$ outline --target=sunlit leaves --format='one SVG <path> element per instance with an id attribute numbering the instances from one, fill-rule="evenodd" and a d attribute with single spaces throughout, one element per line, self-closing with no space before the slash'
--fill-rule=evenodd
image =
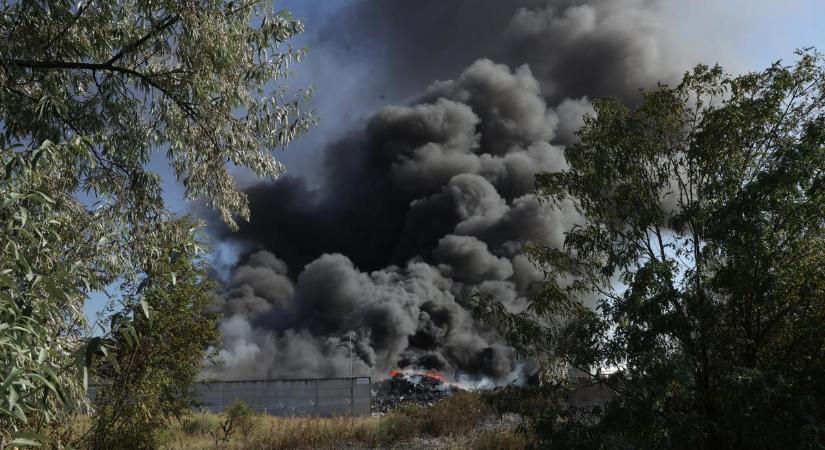
<path id="1" fill-rule="evenodd" d="M 133 220 L 154 216 L 161 209 L 160 180 L 146 173 L 144 167 L 154 151 L 166 151 L 174 174 L 184 183 L 187 198 L 204 198 L 231 225 L 235 216 L 247 218 L 246 197 L 236 189 L 229 165 L 245 166 L 261 177 L 277 177 L 284 169 L 271 152 L 287 145 L 316 122 L 306 102 L 309 90 L 288 89 L 283 83 L 290 74 L 289 64 L 303 58 L 307 50 L 291 48 L 289 41 L 303 30 L 303 24 L 286 11 L 276 11 L 270 3 L 251 0 L 228 2 L 141 2 L 128 0 L 92 5 L 58 1 L 32 4 L 13 2 L 4 6 L 0 18 L 0 110 L 7 142 L 65 142 L 84 149 L 89 156 L 74 167 L 78 187 L 114 201 L 112 205 Z"/>
<path id="2" fill-rule="evenodd" d="M 141 342 L 136 322 L 157 320 L 146 296 L 156 283 L 166 282 L 174 286 L 184 283 L 179 272 L 169 268 L 173 262 L 199 257 L 204 249 L 193 237 L 197 226 L 185 221 L 157 220 L 138 227 L 125 225 L 121 217 L 104 208 L 89 210 L 72 196 L 74 179 L 52 176 L 74 165 L 78 154 L 85 155 L 82 148 L 47 144 L 35 151 L 1 150 L 0 197 L 6 200 L 0 206 L 0 370 L 0 428 L 6 443 L 10 442 L 12 433 L 26 429 L 35 429 L 84 405 L 86 401 L 86 388 L 102 363 L 114 374 L 121 371 L 117 351 L 133 351 Z M 83 309 L 84 301 L 91 291 L 100 291 L 117 279 L 122 291 L 134 295 L 115 313 L 111 313 L 107 327 L 100 323 L 93 331 L 89 329 Z"/>
<path id="3" fill-rule="evenodd" d="M 1 150 L 3 171 L 0 175 L 0 197 L 5 200 L 0 207 L 0 276 L 0 367 L 5 371 L 0 389 L 0 428 L 6 433 L 11 433 L 22 424 L 47 421 L 56 416 L 70 402 L 82 399 L 83 391 L 76 374 L 77 368 L 66 362 L 79 344 L 78 327 L 84 320 L 82 313 L 83 289 L 101 282 L 93 267 L 78 259 L 94 255 L 84 252 L 91 246 L 82 231 L 92 218 L 60 189 L 62 181 L 51 178 L 50 170 L 61 165 L 49 142 L 32 152 Z M 21 445 L 33 436 L 19 434 L 12 438 L 7 434 L 5 440 L 17 439 Z"/>
<path id="4" fill-rule="evenodd" d="M 193 258 L 202 251 L 191 224 L 173 220 L 162 202 L 160 176 L 145 169 L 154 152 L 164 151 L 175 175 L 184 183 L 188 198 L 204 198 L 229 223 L 248 214 L 245 196 L 237 190 L 229 171 L 231 165 L 246 166 L 259 176 L 276 177 L 283 169 L 271 152 L 287 145 L 315 122 L 305 103 L 310 91 L 289 89 L 283 84 L 291 62 L 305 57 L 305 49 L 293 49 L 288 42 L 304 29 L 300 21 L 264 2 L 248 0 L 228 2 L 4 2 L 0 16 L 0 120 L 3 126 L 0 143 L 0 366 L 9 380 L 0 388 L 0 430 L 6 443 L 21 426 L 38 427 L 83 402 L 85 387 L 101 364 L 119 374 L 118 351 L 134 351 L 141 343 L 140 324 L 158 324 L 158 308 L 146 296 L 165 283 L 175 288 L 192 284 L 176 267 L 175 254 Z M 93 291 L 101 291 L 116 281 L 120 287 L 119 311 L 105 310 L 110 319 L 96 325 L 92 340 L 83 313 L 84 299 Z M 18 434 L 19 445 L 34 437 Z M 84 195 L 91 205 L 78 202 L 77 194 Z"/>

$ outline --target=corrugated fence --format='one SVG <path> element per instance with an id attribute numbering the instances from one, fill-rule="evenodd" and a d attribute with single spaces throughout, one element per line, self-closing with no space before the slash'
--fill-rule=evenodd
<path id="1" fill-rule="evenodd" d="M 324 417 L 349 415 L 354 416 L 370 416 L 371 382 L 369 377 L 349 378 L 240 381 L 201 382 L 194 386 L 196 396 L 201 407 L 211 412 L 219 413 L 236 400 L 242 401 L 251 408 L 257 411 L 279 416 L 320 416 Z M 89 394 L 93 402 L 96 389 L 90 385 Z"/>

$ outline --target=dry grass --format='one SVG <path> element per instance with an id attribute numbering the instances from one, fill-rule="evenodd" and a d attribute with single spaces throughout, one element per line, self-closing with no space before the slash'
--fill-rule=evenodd
<path id="1" fill-rule="evenodd" d="M 371 447 L 379 444 L 380 438 L 378 430 L 380 424 L 379 420 L 367 418 L 297 418 L 271 421 L 268 429 L 264 429 L 257 433 L 253 439 L 247 442 L 244 448 L 251 450 L 312 449 L 336 449 L 345 444 L 355 444 Z"/>
<path id="2" fill-rule="evenodd" d="M 193 449 L 262 450 L 281 450 L 395 448 L 415 448 L 419 441 L 455 442 L 452 448 L 521 450 L 527 447 L 527 441 L 509 429 L 487 429 L 484 423 L 494 414 L 480 396 L 470 393 L 460 393 L 429 407 L 403 407 L 382 417 L 282 418 L 261 414 L 245 415 L 227 432 L 223 430 L 228 416 L 196 412 L 172 424 L 160 437 L 164 449 L 173 450 Z M 76 423 L 77 429 L 83 428 L 81 423 Z"/>
<path id="3" fill-rule="evenodd" d="M 471 441 L 470 449 L 475 450 L 524 450 L 531 447 L 532 442 L 528 437 L 513 430 L 486 430 L 477 434 Z"/>
<path id="4" fill-rule="evenodd" d="M 466 433 L 477 426 L 493 412 L 478 394 L 462 392 L 441 401 L 430 407 L 411 407 L 402 409 L 398 412 L 405 415 L 412 419 L 418 432 L 434 436 L 461 434 Z"/>
<path id="5" fill-rule="evenodd" d="M 190 449 L 211 449 L 215 448 L 260 450 L 299 449 L 337 449 L 345 445 L 356 445 L 366 447 L 372 447 L 392 442 L 402 437 L 403 433 L 396 429 L 387 430 L 388 424 L 392 429 L 392 419 L 387 420 L 390 416 L 379 418 L 351 418 L 347 417 L 325 418 L 281 418 L 264 415 L 253 415 L 244 427 L 237 428 L 227 435 L 221 427 L 222 417 L 212 414 L 199 413 L 185 419 L 182 424 L 172 428 L 165 440 L 165 448 L 177 450 Z"/>
<path id="6" fill-rule="evenodd" d="M 420 435 L 439 436 L 464 434 L 479 426 L 491 411 L 477 394 L 460 393 L 429 407 L 405 407 L 381 417 L 352 418 L 348 417 L 326 418 L 282 418 L 263 415 L 255 415 L 249 418 L 244 427 L 237 427 L 226 437 L 221 428 L 222 417 L 212 414 L 198 413 L 184 419 L 170 431 L 166 439 L 166 448 L 177 450 L 216 448 L 255 450 L 282 450 L 337 449 L 351 447 L 364 448 L 389 447 Z"/>

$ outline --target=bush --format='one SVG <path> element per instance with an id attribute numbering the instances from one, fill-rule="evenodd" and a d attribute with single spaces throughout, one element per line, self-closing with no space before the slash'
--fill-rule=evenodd
<path id="1" fill-rule="evenodd" d="M 460 392 L 438 402 L 431 407 L 425 408 L 417 406 L 402 408 L 398 412 L 411 418 L 416 424 L 416 428 L 422 432 L 433 436 L 452 435 L 465 433 L 479 425 L 484 419 L 492 413 L 492 409 L 486 404 L 478 394 L 466 392 Z"/>
<path id="2" fill-rule="evenodd" d="M 533 419 L 540 417 L 547 411 L 557 408 L 559 404 L 567 401 L 572 393 L 566 386 L 557 385 L 537 387 L 529 387 L 509 386 L 483 395 L 484 400 L 499 416 L 509 413 L 513 413 Z"/>
<path id="3" fill-rule="evenodd" d="M 235 431 L 239 432 L 245 440 L 250 438 L 256 426 L 256 420 L 255 413 L 247 404 L 240 400 L 236 400 L 227 407 L 224 412 L 225 420 L 223 425 L 227 434 L 231 434 Z"/>
<path id="4" fill-rule="evenodd" d="M 188 436 L 195 436 L 197 435 L 204 436 L 215 430 L 219 425 L 219 420 L 213 415 L 202 413 L 183 417 L 180 422 L 181 431 Z"/>
<path id="5" fill-rule="evenodd" d="M 253 416 L 254 412 L 246 403 L 240 400 L 237 400 L 232 403 L 225 409 L 224 414 L 230 419 L 234 421 L 247 419 Z"/>
<path id="6" fill-rule="evenodd" d="M 390 444 L 413 437 L 416 433 L 416 422 L 408 415 L 401 412 L 392 412 L 382 418 L 376 428 L 376 440 L 383 444 Z"/>
<path id="7" fill-rule="evenodd" d="M 441 401 L 430 407 L 410 406 L 399 408 L 382 417 L 278 417 L 255 413 L 243 403 L 231 404 L 221 415 L 205 412 L 186 415 L 163 441 L 163 448 L 171 450 L 188 450 L 221 448 L 242 450 L 303 450 L 353 448 L 394 448 L 405 442 L 407 447 L 418 442 L 417 437 L 443 437 L 438 442 L 462 449 L 525 449 L 530 441 L 506 427 L 482 431 L 484 422 L 493 414 L 480 394 L 462 393 Z M 244 431 L 244 422 L 252 424 L 249 432 Z M 227 434 L 224 430 L 231 423 L 233 428 Z"/>
<path id="8" fill-rule="evenodd" d="M 117 313 L 112 315 L 110 337 L 99 342 L 100 357 L 92 365 L 103 386 L 98 390 L 95 400 L 96 409 L 92 417 L 92 430 L 85 445 L 95 449 L 116 449 L 157 448 L 173 419 L 190 413 L 194 398 L 191 386 L 196 381 L 204 356 L 204 348 L 216 344 L 219 334 L 214 317 L 201 313 L 214 301 L 213 292 L 216 286 L 208 276 L 206 264 L 196 253 L 196 244 L 190 242 L 177 251 L 161 252 L 153 262 L 154 267 L 146 273 L 141 284 L 133 289 L 120 287 L 129 305 L 144 305 L 147 313 L 140 306 L 130 317 Z M 182 218 L 181 224 L 188 223 Z"/>
<path id="9" fill-rule="evenodd" d="M 290 450 L 340 448 L 347 445 L 352 445 L 358 448 L 373 448 L 377 442 L 377 431 L 378 423 L 372 418 L 335 417 L 331 418 L 283 418 L 269 417 L 260 432 L 255 434 L 252 438 L 243 448 L 247 450 Z"/>
<path id="10" fill-rule="evenodd" d="M 524 450 L 530 447 L 533 442 L 524 435 L 512 430 L 488 430 L 480 433 L 472 440 L 470 449 L 475 450 Z"/>

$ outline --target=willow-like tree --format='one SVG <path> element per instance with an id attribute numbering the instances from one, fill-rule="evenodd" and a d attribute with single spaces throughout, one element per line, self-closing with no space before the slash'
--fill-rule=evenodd
<path id="1" fill-rule="evenodd" d="M 176 177 L 184 184 L 187 199 L 204 199 L 230 224 L 249 215 L 245 196 L 237 190 L 229 171 L 231 165 L 246 167 L 261 177 L 275 177 L 283 170 L 271 151 L 284 147 L 314 123 L 314 116 L 304 108 L 308 91 L 287 89 L 283 83 L 291 63 L 305 55 L 287 42 L 304 28 L 301 22 L 261 1 L 82 1 L 45 0 L 4 2 L 0 6 L 0 178 L 0 373 L 0 447 L 14 440 L 21 445 L 39 437 L 22 430 L 37 430 L 84 395 L 82 387 L 89 352 L 104 358 L 107 345 L 116 346 L 120 339 L 96 340 L 90 352 L 82 306 L 87 294 L 118 280 L 126 293 L 170 263 L 161 258 L 174 253 L 192 256 L 196 245 L 189 227 L 171 217 L 162 201 L 160 177 L 145 168 L 153 153 L 164 152 Z M 147 303 L 127 304 L 126 314 L 148 312 Z"/>
<path id="2" fill-rule="evenodd" d="M 535 338 L 522 339 L 522 345 L 553 343 L 552 352 L 572 367 L 591 373 L 596 381 L 617 394 L 602 411 L 564 412 L 565 421 L 551 415 L 537 427 L 549 444 L 588 448 L 806 448 L 820 446 L 825 439 L 825 391 L 820 379 L 825 370 L 825 111 L 825 71 L 821 55 L 813 51 L 803 51 L 794 65 L 775 64 L 762 72 L 730 77 L 718 67 L 697 66 L 679 85 L 644 92 L 640 104 L 631 107 L 611 98 L 594 102 L 595 113 L 586 118 L 578 143 L 564 150 L 569 169 L 537 177 L 538 194 L 551 205 L 572 204 L 581 215 L 581 223 L 568 232 L 562 250 L 535 244 L 528 251 L 547 275 L 546 288 L 520 320 L 538 316 L 555 327 L 525 326 L 511 319 L 511 335 L 522 329 Z"/>

